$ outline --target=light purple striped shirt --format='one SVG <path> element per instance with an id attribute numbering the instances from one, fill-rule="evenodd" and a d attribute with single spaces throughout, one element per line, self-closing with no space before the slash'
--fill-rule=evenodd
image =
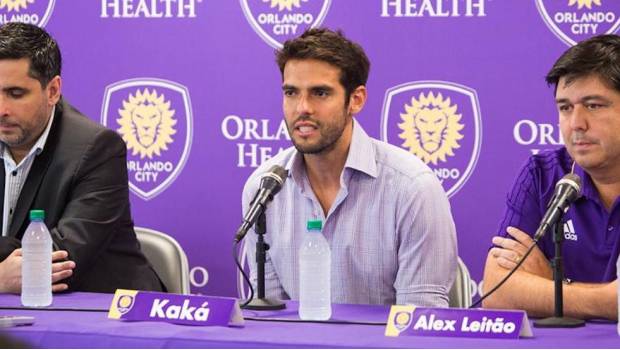
<path id="1" fill-rule="evenodd" d="M 341 178 L 341 188 L 326 217 L 309 184 L 301 154 L 291 147 L 264 163 L 250 176 L 244 188 L 242 205 L 245 212 L 259 185 L 261 175 L 274 165 L 284 166 L 289 172 L 289 177 L 266 211 L 267 225 L 266 242 L 270 245 L 266 266 L 266 297 L 273 296 L 283 299 L 299 299 L 299 273 L 298 254 L 308 219 L 321 219 L 324 223 L 323 233 L 330 245 L 332 260 L 331 283 L 331 295 L 333 303 L 374 304 L 411 304 L 427 306 L 448 306 L 448 293 L 456 275 L 457 250 L 455 229 L 447 196 L 433 172 L 418 158 L 399 148 L 369 137 L 355 121 L 350 149 Z M 255 243 L 256 235 L 252 230 L 246 237 L 252 284 L 256 285 Z"/>

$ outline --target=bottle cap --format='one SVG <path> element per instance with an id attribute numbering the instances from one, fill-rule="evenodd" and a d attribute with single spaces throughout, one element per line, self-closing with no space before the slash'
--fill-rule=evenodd
<path id="1" fill-rule="evenodd" d="M 319 230 L 319 232 L 322 228 L 322 220 L 308 220 L 307 223 L 307 230 Z"/>
<path id="2" fill-rule="evenodd" d="M 30 220 L 40 219 L 44 219 L 45 217 L 45 212 L 44 210 L 36 209 L 30 211 Z"/>

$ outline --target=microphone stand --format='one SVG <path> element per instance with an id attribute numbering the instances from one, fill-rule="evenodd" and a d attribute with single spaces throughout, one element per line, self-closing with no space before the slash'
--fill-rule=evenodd
<path id="1" fill-rule="evenodd" d="M 553 240 L 555 245 L 555 256 L 553 260 L 554 292 L 555 292 L 554 301 L 554 316 L 534 321 L 534 326 L 540 328 L 573 328 L 585 326 L 585 321 L 578 319 L 568 317 L 564 317 L 563 310 L 563 262 L 561 246 L 564 239 L 564 235 L 562 221 L 560 216 L 554 226 L 554 236 Z"/>
<path id="2" fill-rule="evenodd" d="M 266 218 L 264 212 L 262 210 L 255 225 L 255 230 L 258 235 L 256 246 L 257 279 L 257 298 L 252 299 L 249 304 L 243 307 L 244 309 L 255 310 L 278 310 L 285 309 L 286 305 L 281 301 L 277 299 L 273 299 L 265 298 L 265 272 L 266 252 L 269 248 L 269 245 L 264 242 L 264 235 L 266 232 Z"/>

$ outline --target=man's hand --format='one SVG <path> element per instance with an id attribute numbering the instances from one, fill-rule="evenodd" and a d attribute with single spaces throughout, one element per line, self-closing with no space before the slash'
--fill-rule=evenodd
<path id="1" fill-rule="evenodd" d="M 519 229 L 512 227 L 508 227 L 507 232 L 513 239 L 496 236 L 491 240 L 497 247 L 492 248 L 490 252 L 495 259 L 498 265 L 506 269 L 511 269 L 515 267 L 517 263 L 521 260 L 529 248 L 534 242 L 531 237 Z M 519 269 L 547 279 L 553 279 L 553 272 L 549 262 L 538 247 L 535 247 Z"/>
<path id="2" fill-rule="evenodd" d="M 75 262 L 68 260 L 63 262 L 68 256 L 68 252 L 63 250 L 52 252 L 52 292 L 59 292 L 68 289 L 68 285 L 65 283 L 57 283 L 71 276 L 75 267 Z"/>
<path id="3" fill-rule="evenodd" d="M 19 293 L 21 290 L 21 266 L 22 264 L 21 249 L 15 249 L 4 261 L 0 262 L 0 292 L 5 293 Z"/>
<path id="4" fill-rule="evenodd" d="M 0 292 L 5 293 L 21 293 L 22 271 L 22 249 L 15 249 L 4 261 L 0 262 Z M 56 251 L 52 253 L 52 292 L 59 292 L 68 289 L 68 284 L 58 282 L 63 280 L 72 275 L 75 264 L 73 261 L 59 261 L 66 259 L 69 254 L 65 251 Z"/>

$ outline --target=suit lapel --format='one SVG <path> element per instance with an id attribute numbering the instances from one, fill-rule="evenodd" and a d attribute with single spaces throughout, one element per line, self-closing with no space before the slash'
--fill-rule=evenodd
<path id="1" fill-rule="evenodd" d="M 4 224 L 3 220 L 4 206 L 4 200 L 5 188 L 4 190 L 5 184 L 5 172 L 4 163 L 2 160 L 0 163 L 0 192 L 2 200 L 0 202 L 0 228 L 2 228 Z"/>
<path id="2" fill-rule="evenodd" d="M 42 153 L 37 155 L 29 172 L 16 204 L 15 211 L 8 234 L 10 236 L 15 238 L 18 234 L 20 229 L 27 221 L 28 213 L 39 190 L 42 181 L 53 158 L 57 142 L 58 135 L 61 123 L 61 116 L 62 112 L 61 103 L 57 103 L 56 109 L 52 127 L 44 148 Z M 1 180 L 4 182 L 4 175 Z"/>

